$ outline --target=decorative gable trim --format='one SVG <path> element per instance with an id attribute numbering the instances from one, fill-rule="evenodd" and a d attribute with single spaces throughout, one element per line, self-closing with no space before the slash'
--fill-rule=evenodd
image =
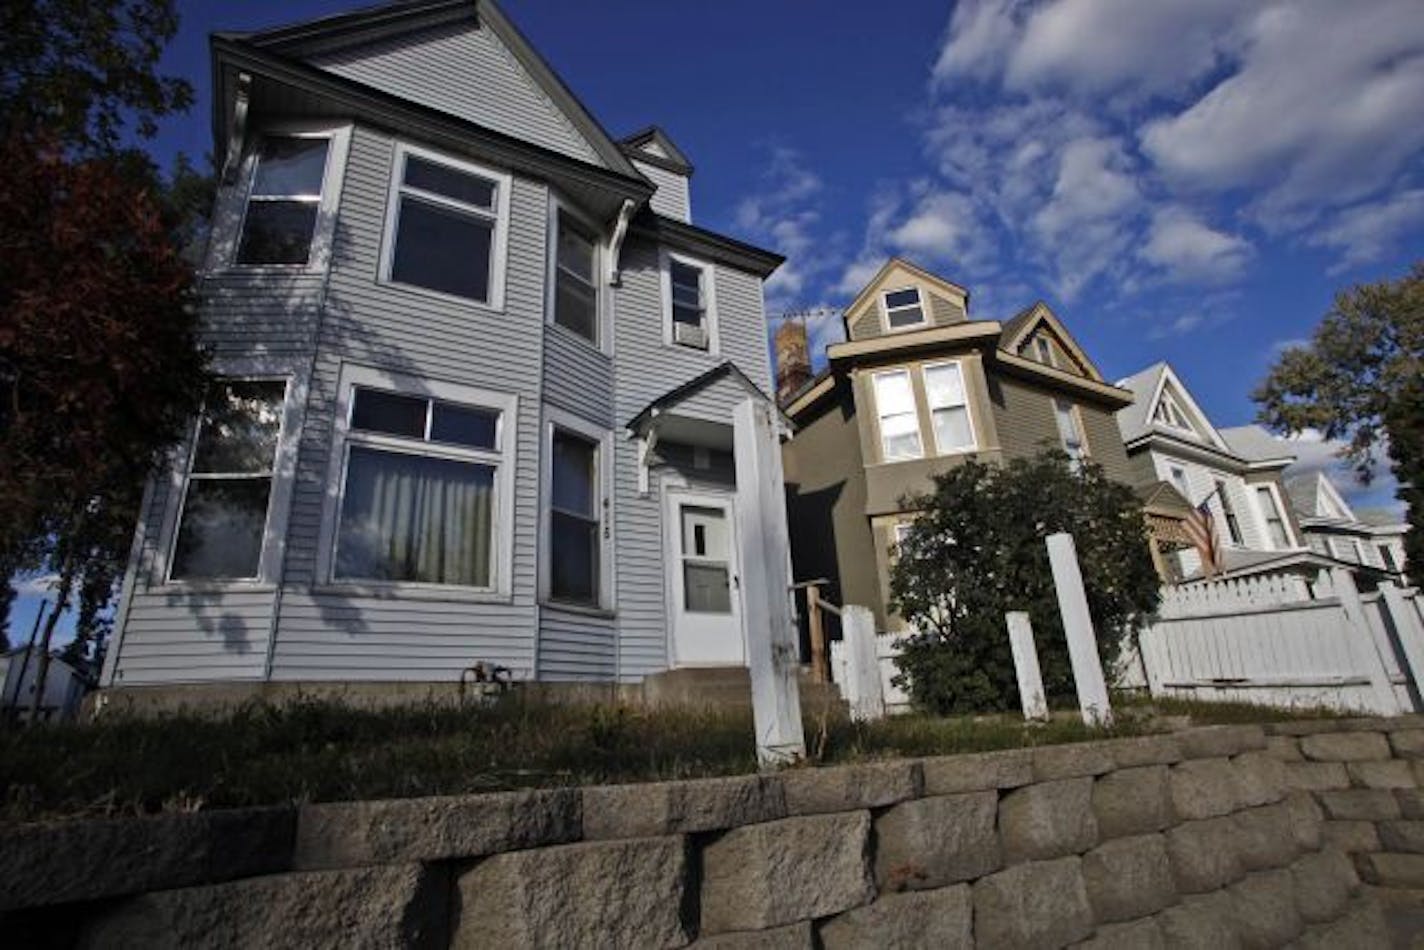
<path id="1" fill-rule="evenodd" d="M 620 140 L 619 144 L 625 154 L 630 158 L 680 175 L 691 177 L 694 167 L 686 155 L 676 145 L 662 128 L 656 125 L 651 125 Z M 662 154 L 648 150 L 648 145 L 653 145 L 660 150 Z"/>
<path id="2" fill-rule="evenodd" d="M 849 339 L 849 322 L 852 314 L 857 314 L 867 305 L 878 306 L 878 290 L 896 267 L 902 268 L 918 279 L 941 291 L 951 298 L 959 298 L 963 300 L 966 316 L 968 311 L 969 291 L 964 288 L 934 274 L 903 258 L 893 257 L 888 259 L 848 306 L 843 311 L 847 335 Z"/>
<path id="3" fill-rule="evenodd" d="M 1198 438 L 1205 439 L 1210 445 L 1226 454 L 1236 457 L 1204 412 L 1169 364 L 1165 364 L 1149 403 L 1146 419 L 1149 429 L 1157 427 L 1156 416 L 1158 406 L 1164 394 L 1170 390 L 1171 398 L 1180 406 L 1184 403 L 1194 435 Z"/>
<path id="4" fill-rule="evenodd" d="M 1038 301 L 1027 310 L 1006 323 L 1006 334 L 1000 345 L 1007 352 L 1017 354 L 1020 346 L 1042 328 L 1046 329 L 1075 363 L 1083 375 L 1097 382 L 1103 382 L 1104 378 L 1094 362 L 1090 359 L 1057 315 L 1043 301 Z"/>

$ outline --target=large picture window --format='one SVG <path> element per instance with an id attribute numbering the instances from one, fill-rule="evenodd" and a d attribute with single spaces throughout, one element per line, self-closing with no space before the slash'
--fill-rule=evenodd
<path id="1" fill-rule="evenodd" d="M 928 404 L 933 424 L 937 450 L 940 454 L 968 451 L 976 448 L 962 369 L 958 362 L 926 366 L 924 370 L 924 379 Z"/>
<path id="2" fill-rule="evenodd" d="M 549 594 L 553 600 L 596 606 L 600 597 L 600 572 L 601 526 L 599 508 L 598 443 L 557 427 L 553 431 L 551 445 L 549 576 Z"/>
<path id="3" fill-rule="evenodd" d="M 923 452 L 914 395 L 909 372 L 904 369 L 874 374 L 873 380 L 881 440 L 882 454 L 885 460 L 912 459 L 921 457 Z"/>
<path id="4" fill-rule="evenodd" d="M 328 137 L 272 136 L 262 138 L 255 160 L 236 258 L 239 265 L 308 265 L 321 204 L 323 185 L 331 142 Z"/>
<path id="5" fill-rule="evenodd" d="M 507 197 L 508 177 L 482 172 L 464 164 L 449 162 L 402 148 L 398 155 L 385 276 L 392 282 L 418 287 L 490 305 L 498 303 L 501 218 Z"/>
<path id="6" fill-rule="evenodd" d="M 345 470 L 337 528 L 333 580 L 428 584 L 484 589 L 494 586 L 495 549 L 502 413 L 494 408 L 457 404 L 425 396 L 357 386 L 352 390 Z"/>
<path id="7" fill-rule="evenodd" d="M 175 537 L 170 575 L 174 580 L 213 580 L 254 579 L 259 578 L 287 383 L 281 380 L 230 380 L 216 384 L 209 393 L 199 421 Z"/>
<path id="8" fill-rule="evenodd" d="M 598 345 L 598 288 L 596 276 L 597 244 L 590 231 L 572 219 L 567 213 L 560 212 L 557 217 L 557 241 L 555 259 L 555 284 L 554 321 L 578 334 L 594 344 Z"/>

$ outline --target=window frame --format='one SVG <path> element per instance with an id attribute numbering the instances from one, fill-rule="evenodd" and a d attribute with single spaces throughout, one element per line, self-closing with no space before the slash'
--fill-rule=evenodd
<path id="1" fill-rule="evenodd" d="M 416 293 L 462 306 L 492 312 L 504 312 L 512 177 L 511 173 L 404 141 L 396 141 L 393 148 L 377 276 L 378 284 L 411 293 Z M 422 200 L 466 215 L 492 219 L 494 225 L 490 248 L 489 299 L 484 301 L 393 279 L 391 275 L 399 232 L 399 211 L 401 198 L 409 188 Z M 404 184 L 407 161 L 412 156 L 466 174 L 489 180 L 495 184 L 494 209 L 490 210 Z"/>
<path id="2" fill-rule="evenodd" d="M 1214 488 L 1216 488 L 1216 499 L 1222 514 L 1222 519 L 1227 529 L 1228 542 L 1231 546 L 1239 548 L 1246 546 L 1246 537 L 1241 525 L 1240 519 L 1235 506 L 1230 497 L 1230 484 L 1224 479 L 1214 479 Z"/>
<path id="3" fill-rule="evenodd" d="M 882 326 L 886 334 L 918 330 L 932 325 L 925 293 L 919 285 L 912 284 L 883 290 L 878 296 L 878 300 Z M 917 294 L 917 307 L 920 311 L 921 318 L 918 322 L 895 327 L 891 322 L 891 312 L 912 309 L 909 305 L 890 307 L 887 298 L 892 294 L 904 292 L 911 289 Z"/>
<path id="4" fill-rule="evenodd" d="M 610 615 L 615 609 L 615 531 L 613 479 L 614 448 L 612 431 L 559 408 L 545 405 L 542 429 L 538 531 L 538 596 L 540 603 L 555 610 Z M 595 445 L 595 506 L 599 512 L 600 556 L 597 603 L 590 604 L 556 599 L 551 595 L 553 439 L 558 429 Z"/>
<path id="5" fill-rule="evenodd" d="M 518 397 L 514 394 L 479 388 L 432 378 L 395 373 L 373 367 L 345 364 L 341 370 L 334 413 L 315 587 L 320 591 L 457 601 L 508 602 L 511 592 L 515 471 L 517 467 Z M 485 587 L 412 581 L 337 578 L 336 573 L 339 522 L 344 503 L 350 448 L 355 445 L 380 451 L 494 466 L 490 567 L 490 583 Z M 374 389 L 499 413 L 493 450 L 364 431 L 353 431 L 350 424 L 356 389 Z"/>
<path id="6" fill-rule="evenodd" d="M 1263 541 L 1273 550 L 1287 550 L 1294 547 L 1294 535 L 1281 503 L 1281 499 L 1272 484 L 1256 484 L 1252 494 L 1263 531 Z M 1284 547 L 1278 545 L 1272 535 L 1270 513 L 1262 503 L 1262 492 L 1268 496 L 1275 512 L 1276 519 L 1281 525 L 1285 540 Z"/>
<path id="7" fill-rule="evenodd" d="M 1086 431 L 1082 418 L 1079 404 L 1055 396 L 1052 401 L 1056 427 L 1059 433 L 1060 445 L 1069 456 L 1074 465 L 1080 465 L 1091 457 Z M 1067 437 L 1063 430 L 1060 418 L 1065 414 L 1071 423 L 1079 445 L 1079 456 L 1074 456 L 1067 443 Z M 1066 413 L 1062 412 L 1066 408 Z"/>
<path id="8" fill-rule="evenodd" d="M 930 424 L 930 429 L 937 456 L 961 455 L 979 451 L 979 433 L 971 398 L 969 381 L 964 360 L 940 360 L 922 364 L 919 368 L 925 395 L 925 405 Z M 938 430 L 934 423 L 934 414 L 937 408 L 953 408 L 948 406 L 936 407 L 930 403 L 930 393 L 927 375 L 932 370 L 947 366 L 955 366 L 958 372 L 964 400 L 963 405 L 970 430 L 970 441 L 966 446 L 945 448 L 939 444 Z"/>
<path id="9" fill-rule="evenodd" d="M 710 357 L 719 356 L 720 345 L 716 299 L 716 284 L 715 267 L 712 262 L 663 247 L 659 253 L 660 290 L 663 314 L 663 327 L 664 345 L 694 353 L 702 353 Z M 673 262 L 700 269 L 703 275 L 704 313 L 704 322 L 707 333 L 707 347 L 701 348 L 676 342 L 674 329 L 671 266 Z"/>
<path id="10" fill-rule="evenodd" d="M 546 286 L 546 322 L 568 336 L 609 355 L 612 351 L 612 336 L 606 315 L 612 311 L 606 296 L 606 282 L 604 278 L 608 251 L 606 237 L 589 217 L 551 192 L 550 197 L 547 231 L 548 237 Z M 595 335 L 593 341 L 557 321 L 558 246 L 561 233 L 561 220 L 563 216 L 570 217 L 593 238 L 593 277 Z"/>
<path id="11" fill-rule="evenodd" d="M 898 367 L 870 372 L 870 389 L 875 411 L 874 415 L 879 458 L 883 462 L 888 463 L 919 460 L 925 458 L 925 445 L 919 411 L 919 401 L 916 394 L 914 375 L 909 367 Z M 909 413 L 915 421 L 915 431 L 918 447 L 916 455 L 892 456 L 887 453 L 883 422 L 885 417 L 882 408 L 878 379 L 898 375 L 904 375 L 909 389 L 911 404 Z M 905 412 L 897 412 L 897 416 Z"/>
<path id="12" fill-rule="evenodd" d="M 205 269 L 213 272 L 224 271 L 236 274 L 306 274 L 323 272 L 329 266 L 335 226 L 349 150 L 351 127 L 350 122 L 277 122 L 263 125 L 247 136 L 236 182 L 217 202 Z M 266 137 L 324 138 L 329 141 L 317 214 L 306 264 L 241 264 L 237 258 L 258 164 L 260 144 Z"/>
<path id="13" fill-rule="evenodd" d="M 1393 546 L 1387 542 L 1375 542 L 1376 552 L 1380 559 L 1383 569 L 1391 573 L 1401 573 L 1402 570 Z"/>

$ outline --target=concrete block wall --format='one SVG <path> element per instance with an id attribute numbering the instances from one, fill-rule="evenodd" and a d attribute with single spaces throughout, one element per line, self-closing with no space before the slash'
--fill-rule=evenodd
<path id="1" fill-rule="evenodd" d="M 1411 853 L 1418 803 L 1386 783 L 1404 778 L 1391 764 L 1397 749 L 1424 750 L 1423 720 L 1312 725 L 1308 737 L 1256 726 L 1202 728 L 1151 737 L 695 781 L 304 806 L 0 829 L 0 932 L 20 943 L 99 946 L 720 947 L 726 948 L 967 947 L 1388 946 L 1380 905 L 1360 882 L 1356 859 Z M 1381 843 L 1374 850 L 1354 847 L 1365 823 Z M 1304 790 L 1299 782 L 1336 783 L 1342 774 L 1352 785 Z"/>

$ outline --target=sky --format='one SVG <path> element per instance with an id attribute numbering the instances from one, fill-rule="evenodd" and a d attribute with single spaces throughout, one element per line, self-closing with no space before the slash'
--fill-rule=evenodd
<path id="1" fill-rule="evenodd" d="M 1250 422 L 1256 409 L 1248 396 L 1282 348 L 1306 339 L 1341 288 L 1404 274 L 1424 250 L 1424 10 L 1417 0 L 961 0 L 902 0 L 883 8 L 847 2 L 608 0 L 505 0 L 504 10 L 615 138 L 657 122 L 693 161 L 693 221 L 779 251 L 789 259 L 767 285 L 768 314 L 844 307 L 889 254 L 903 255 L 969 289 L 971 317 L 1001 320 L 1041 298 L 1062 318 L 1110 380 L 1168 359 L 1218 426 Z M 165 164 L 178 150 L 197 155 L 210 151 L 208 32 L 259 29 L 353 9 L 358 0 L 179 2 L 183 25 L 162 66 L 193 81 L 198 100 L 191 113 L 165 121 L 151 148 Z M 1306 447 L 1357 504 L 1389 504 L 1389 479 L 1362 490 L 1322 445 Z M 837 318 L 812 320 L 816 349 L 839 336 Z"/>

